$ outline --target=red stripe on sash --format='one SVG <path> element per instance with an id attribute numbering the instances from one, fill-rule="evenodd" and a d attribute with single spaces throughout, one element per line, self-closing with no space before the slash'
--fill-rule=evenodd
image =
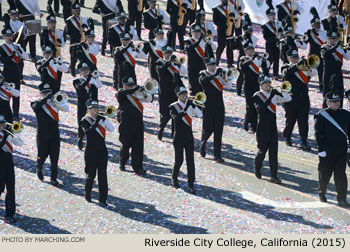
<path id="1" fill-rule="evenodd" d="M 252 62 L 251 64 L 254 69 L 255 69 L 258 74 L 259 72 L 259 67 L 258 67 Z"/>
<path id="2" fill-rule="evenodd" d="M 188 122 L 191 127 L 192 125 L 192 120 L 187 113 L 186 111 L 185 118 L 187 122 Z M 181 110 L 183 110 L 182 106 L 178 103 L 178 107 L 179 106 Z"/>
<path id="3" fill-rule="evenodd" d="M 10 148 L 11 152 L 13 152 L 13 146 L 9 144 L 7 140 L 5 140 L 5 144 Z"/>
<path id="4" fill-rule="evenodd" d="M 220 82 L 219 80 L 214 77 L 213 79 L 220 89 L 222 92 L 223 90 L 223 86 Z"/>
<path id="5" fill-rule="evenodd" d="M 336 54 L 341 60 L 343 63 L 343 55 L 342 55 L 337 51 L 335 51 Z"/>
<path id="6" fill-rule="evenodd" d="M 79 28 L 80 28 L 80 21 L 79 23 L 75 16 L 73 16 L 74 21 L 75 21 Z"/>
<path id="7" fill-rule="evenodd" d="M 7 49 L 9 52 L 11 56 L 13 52 L 6 44 L 5 44 L 4 45 Z M 19 60 L 18 56 L 14 55 L 13 57 L 17 64 L 18 62 L 19 64 Z"/>
<path id="8" fill-rule="evenodd" d="M 298 72 L 300 76 L 307 85 L 309 81 L 308 75 L 307 77 L 301 70 L 300 70 L 298 70 Z"/>
<path id="9" fill-rule="evenodd" d="M 127 50 L 126 53 L 131 62 L 134 66 L 136 65 L 136 61 L 135 60 L 130 54 Z"/>
<path id="10" fill-rule="evenodd" d="M 139 100 L 139 99 L 135 97 L 132 95 L 131 96 L 134 100 L 138 106 L 141 112 L 142 114 L 143 112 L 143 106 Z"/>
<path id="11" fill-rule="evenodd" d="M 90 58 L 91 58 L 95 65 L 96 63 L 97 65 L 97 60 L 95 56 L 91 53 L 89 53 Z"/>
<path id="12" fill-rule="evenodd" d="M 163 58 L 163 54 L 162 51 L 158 50 L 155 50 L 159 57 Z"/>
<path id="13" fill-rule="evenodd" d="M 275 112 L 276 112 L 276 107 L 271 101 L 269 105 L 271 109 Z M 261 91 L 260 94 L 265 98 L 263 99 L 267 100 L 267 98 Z"/>
<path id="14" fill-rule="evenodd" d="M 48 65 L 48 68 L 51 73 L 55 78 L 56 80 L 58 77 L 57 72 L 54 71 L 50 65 Z"/>
<path id="15" fill-rule="evenodd" d="M 170 69 L 171 68 L 173 72 L 178 73 L 179 72 L 174 66 L 170 65 Z"/>
<path id="16" fill-rule="evenodd" d="M 106 135 L 106 131 L 105 128 L 98 124 L 99 125 L 97 125 L 99 129 L 105 138 Z"/>
<path id="17" fill-rule="evenodd" d="M 0 90 L 7 95 L 9 99 L 13 96 L 3 88 L 0 89 Z"/>
<path id="18" fill-rule="evenodd" d="M 205 54 L 200 46 L 198 45 L 196 48 L 200 54 L 202 58 L 205 58 Z M 192 39 L 193 42 L 196 42 L 194 41 L 196 40 Z"/>
<path id="19" fill-rule="evenodd" d="M 56 42 L 55 36 L 49 31 L 49 34 L 53 41 Z"/>
<path id="20" fill-rule="evenodd" d="M 46 106 L 54 118 L 58 123 L 59 119 L 58 112 L 57 114 L 55 110 L 54 112 L 54 109 L 48 104 L 46 104 Z"/>

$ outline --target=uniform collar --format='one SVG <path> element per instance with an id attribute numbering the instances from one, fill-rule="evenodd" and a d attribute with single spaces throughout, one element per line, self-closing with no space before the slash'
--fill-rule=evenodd
<path id="1" fill-rule="evenodd" d="M 263 90 L 262 89 L 262 93 L 268 98 L 270 96 L 271 92 L 267 92 Z"/>
<path id="2" fill-rule="evenodd" d="M 186 105 L 187 103 L 188 102 L 184 103 L 179 100 L 178 101 L 179 105 L 183 107 L 183 109 Z"/>

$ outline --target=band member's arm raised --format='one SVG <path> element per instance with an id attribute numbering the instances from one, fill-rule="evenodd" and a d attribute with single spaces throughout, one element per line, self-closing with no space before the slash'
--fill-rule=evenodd
<path id="1" fill-rule="evenodd" d="M 82 128 L 82 129 L 87 136 L 89 135 L 89 136 L 94 134 L 98 134 L 98 131 L 97 133 L 96 129 L 98 126 L 100 120 L 104 120 L 104 118 L 100 116 L 97 116 L 97 118 L 95 122 L 91 125 L 88 121 L 83 119 L 80 124 Z"/>
<path id="2" fill-rule="evenodd" d="M 121 103 L 126 97 L 126 95 L 131 94 L 132 94 L 137 91 L 140 87 L 141 86 L 135 86 L 134 88 L 130 89 L 121 89 L 117 92 L 116 97 L 119 103 Z"/>
<path id="3" fill-rule="evenodd" d="M 31 102 L 31 106 L 34 112 L 36 113 L 40 111 L 42 109 L 43 105 L 45 105 L 47 103 L 48 99 L 54 98 L 52 94 L 48 94 L 46 97 L 40 100 L 37 100 L 33 102 Z"/>
<path id="4" fill-rule="evenodd" d="M 294 73 L 298 71 L 298 69 L 297 65 L 292 66 L 287 64 L 285 64 L 281 69 L 282 75 L 288 78 L 293 76 Z"/>

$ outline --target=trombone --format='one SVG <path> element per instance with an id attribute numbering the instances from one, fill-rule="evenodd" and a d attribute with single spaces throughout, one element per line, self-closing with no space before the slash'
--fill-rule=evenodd
<path id="1" fill-rule="evenodd" d="M 306 63 L 304 62 L 297 64 L 297 68 L 300 70 L 305 71 L 309 71 L 316 68 L 320 65 L 320 59 L 318 55 L 314 54 L 311 54 L 307 59 Z"/>
<path id="2" fill-rule="evenodd" d="M 23 124 L 20 122 L 16 122 L 12 123 L 7 123 L 5 124 L 11 127 L 11 131 L 6 129 L 4 129 L 6 132 L 13 136 L 16 134 L 18 134 L 22 132 L 24 128 Z"/>
<path id="3" fill-rule="evenodd" d="M 194 104 L 199 107 L 205 108 L 204 102 L 205 104 L 207 97 L 205 93 L 203 92 L 199 92 L 194 96 L 188 96 L 188 99 L 193 101 Z"/>
<path id="4" fill-rule="evenodd" d="M 291 83 L 288 81 L 284 81 L 280 84 L 282 85 L 276 86 L 273 88 L 280 88 L 281 92 L 290 93 L 291 93 L 292 87 Z"/>
<path id="5" fill-rule="evenodd" d="M 99 110 L 99 111 L 98 115 L 103 117 L 106 118 L 115 119 L 117 112 L 117 110 L 115 106 L 111 105 L 109 106 L 108 106 L 103 110 Z"/>
<path id="6" fill-rule="evenodd" d="M 186 58 L 183 56 L 179 57 L 180 58 L 176 57 L 173 62 L 174 64 L 179 66 L 184 64 L 186 62 Z"/>

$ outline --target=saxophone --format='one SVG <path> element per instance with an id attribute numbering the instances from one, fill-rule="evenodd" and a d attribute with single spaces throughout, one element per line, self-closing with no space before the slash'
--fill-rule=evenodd
<path id="1" fill-rule="evenodd" d="M 344 43 L 347 44 L 348 40 L 349 32 L 350 18 L 349 14 L 350 16 L 350 2 L 348 1 L 344 1 L 343 6 L 343 11 L 345 20 L 346 28 L 345 26 L 344 39 Z"/>
<path id="2" fill-rule="evenodd" d="M 294 15 L 295 9 L 295 0 L 293 0 L 292 3 L 291 18 L 291 20 L 293 28 L 293 31 L 295 34 L 296 30 L 296 23 L 299 21 L 297 16 L 296 15 L 295 13 Z"/>
<path id="3" fill-rule="evenodd" d="M 196 6 L 196 0 L 192 0 L 191 2 L 192 6 L 191 5 L 191 10 L 195 10 Z"/>
<path id="4" fill-rule="evenodd" d="M 237 19 L 235 24 L 235 28 L 239 28 L 241 26 L 241 22 L 243 14 L 243 12 L 241 9 L 240 11 L 239 0 L 237 0 L 236 5 L 236 13 L 238 13 L 238 19 Z"/>
<path id="5" fill-rule="evenodd" d="M 230 16 L 231 10 L 231 4 L 228 5 L 227 16 L 226 23 L 227 27 L 226 32 L 226 36 L 230 37 L 232 35 L 232 31 L 234 20 L 234 18 Z"/>
<path id="6" fill-rule="evenodd" d="M 179 18 L 178 19 L 178 26 L 182 26 L 183 25 L 184 17 L 187 12 L 185 8 L 182 6 L 183 2 L 183 0 L 180 0 L 178 11 Z"/>
<path id="7" fill-rule="evenodd" d="M 143 8 L 143 0 L 139 0 L 138 5 L 138 11 L 141 12 L 142 12 Z"/>

